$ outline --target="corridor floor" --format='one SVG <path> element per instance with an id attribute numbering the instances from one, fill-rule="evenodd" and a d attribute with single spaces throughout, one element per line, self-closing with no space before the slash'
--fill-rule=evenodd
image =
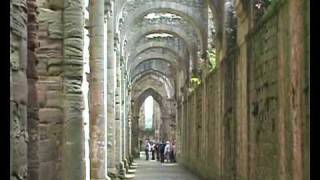
<path id="1" fill-rule="evenodd" d="M 184 168 L 180 166 L 176 163 L 165 163 L 161 164 L 161 163 L 155 160 L 151 160 L 147 161 L 146 162 L 144 153 L 141 153 L 140 158 L 141 159 L 136 159 L 135 162 L 137 165 L 137 167 L 135 175 L 134 180 L 202 180 L 193 174 Z"/>

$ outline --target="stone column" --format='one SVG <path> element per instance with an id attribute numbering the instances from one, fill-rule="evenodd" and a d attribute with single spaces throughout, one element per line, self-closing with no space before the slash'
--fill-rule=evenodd
<path id="1" fill-rule="evenodd" d="M 121 91 L 121 73 L 120 64 L 119 39 L 117 34 L 115 37 L 115 43 L 116 59 L 115 57 L 116 65 L 116 82 L 115 101 L 116 102 L 115 109 L 115 113 L 116 117 L 115 117 L 116 145 L 116 153 L 115 155 L 116 159 L 117 164 L 118 162 L 118 166 L 117 168 L 119 172 L 119 174 L 123 175 L 123 171 L 122 152 L 123 151 L 122 146 L 122 130 L 121 111 L 121 97 L 120 99 Z"/>
<path id="2" fill-rule="evenodd" d="M 126 162 L 127 154 L 126 150 L 127 138 L 126 136 L 127 132 L 127 117 L 126 112 L 127 114 L 126 99 L 126 83 L 125 70 L 126 72 L 125 66 L 123 61 L 123 57 L 122 56 L 120 61 L 121 65 L 121 77 L 120 81 L 121 85 L 120 104 L 121 104 L 120 119 L 122 124 L 121 129 L 122 127 L 122 135 L 121 133 L 122 139 L 122 160 L 125 168 L 127 169 L 127 160 Z"/>
<path id="3" fill-rule="evenodd" d="M 132 146 L 131 149 L 132 150 L 131 153 L 135 158 L 139 157 L 140 150 L 139 143 L 139 129 L 138 125 L 139 117 L 137 114 L 134 114 L 134 115 L 131 122 L 131 126 L 132 132 L 131 131 L 132 136 L 131 145 Z"/>
<path id="4" fill-rule="evenodd" d="M 104 179 L 107 177 L 106 172 L 106 154 L 105 156 L 106 148 L 105 135 L 106 131 L 105 96 L 106 95 L 105 88 L 105 64 L 104 49 L 105 51 L 104 42 L 104 36 L 105 32 L 104 25 L 104 0 L 92 0 L 89 5 L 90 9 L 89 11 L 90 31 L 90 72 L 91 70 L 90 77 L 91 81 L 89 86 L 90 90 L 90 133 L 90 178 L 98 180 L 99 179 Z"/>
<path id="5" fill-rule="evenodd" d="M 128 80 L 127 81 L 126 87 L 127 91 L 127 99 L 126 103 L 127 109 L 127 150 L 129 166 L 131 163 L 132 154 L 131 145 L 132 141 L 131 137 L 132 133 L 132 117 L 131 100 L 131 89 Z"/>
<path id="6" fill-rule="evenodd" d="M 83 106 L 83 98 L 81 84 L 82 86 L 83 58 L 83 36 L 84 34 L 83 29 L 84 25 L 83 8 L 83 0 L 64 0 L 63 25 L 64 30 L 63 35 L 63 63 L 64 97 L 64 115 L 65 117 L 63 125 L 62 166 L 62 179 L 74 180 L 85 179 L 84 149 L 84 135 L 82 114 Z"/>
<path id="7" fill-rule="evenodd" d="M 125 133 L 126 138 L 126 142 L 125 146 L 126 152 L 126 159 L 128 167 L 126 168 L 129 168 L 130 162 L 130 105 L 129 107 L 130 98 L 128 88 L 128 80 L 126 75 L 125 82 L 125 99 L 124 103 L 126 108 L 125 116 L 125 120 L 126 134 Z"/>
<path id="8" fill-rule="evenodd" d="M 26 0 L 11 0 L 10 3 L 10 179 L 19 179 L 23 180 L 27 179 L 27 143 L 28 139 L 27 124 L 27 108 L 28 88 L 26 71 L 27 65 L 27 13 L 27 9 Z"/>
<path id="9" fill-rule="evenodd" d="M 115 160 L 116 152 L 116 140 L 115 113 L 115 107 L 116 73 L 116 68 L 114 48 L 114 22 L 113 5 L 111 4 L 110 3 L 107 10 L 108 12 L 107 27 L 108 25 L 107 34 L 107 61 L 107 120 L 108 118 L 107 125 L 107 141 L 108 163 L 108 172 L 112 173 L 113 175 L 117 174 L 116 167 L 116 158 Z"/>
<path id="10" fill-rule="evenodd" d="M 128 150 L 129 158 L 133 157 L 132 156 L 132 112 L 130 107 L 129 106 L 128 119 Z M 130 97 L 129 95 L 128 97 Z M 129 100 L 128 102 L 130 102 Z"/>
<path id="11" fill-rule="evenodd" d="M 236 68 L 238 78 L 236 81 L 236 90 L 237 94 L 236 107 L 236 117 L 237 124 L 236 128 L 237 136 L 236 134 L 237 140 L 237 146 L 238 146 L 236 155 L 237 159 L 237 175 L 241 178 L 248 179 L 248 120 L 247 122 L 248 116 L 248 95 L 247 97 L 248 87 L 247 79 L 248 71 L 247 69 L 248 65 L 248 54 L 247 56 L 248 47 L 245 38 L 249 30 L 250 20 L 248 17 L 247 13 L 244 8 L 242 3 L 238 0 L 236 3 L 236 11 L 238 19 L 237 28 L 237 43 L 239 46 L 240 51 L 239 54 L 239 62 Z"/>
<path id="12" fill-rule="evenodd" d="M 288 93 L 289 83 L 286 78 L 286 67 L 287 69 L 286 63 L 289 58 L 289 51 L 287 51 L 289 43 L 288 44 L 287 36 L 289 31 L 288 24 L 289 14 L 287 8 L 284 8 L 279 11 L 278 20 L 278 61 L 278 82 L 282 82 L 278 84 L 278 119 L 277 123 L 278 127 L 278 139 L 279 143 L 278 152 L 278 158 L 279 180 L 284 180 L 288 179 L 288 164 L 287 160 L 288 158 L 288 154 L 286 151 L 288 146 L 287 141 L 287 137 L 288 137 L 287 133 L 290 128 L 286 127 L 286 119 L 287 112 L 289 105 L 288 99 L 289 99 Z"/>
<path id="13" fill-rule="evenodd" d="M 300 180 L 304 179 L 303 154 L 308 152 L 308 149 L 304 150 L 303 141 L 303 136 L 305 136 L 303 130 L 304 124 L 308 122 L 305 116 L 305 111 L 303 104 L 306 97 L 305 96 L 303 84 L 305 73 L 305 62 L 306 58 L 305 51 L 305 32 L 304 6 L 304 1 L 298 0 L 289 0 L 289 16 L 290 18 L 289 29 L 291 37 L 291 43 L 290 58 L 289 62 L 290 66 L 290 84 L 289 91 L 291 115 L 291 119 L 293 134 L 293 145 L 292 149 L 293 153 L 292 168 L 293 175 L 293 180 Z"/>
<path id="14" fill-rule="evenodd" d="M 28 61 L 27 71 L 28 83 L 28 132 L 29 136 L 28 151 L 28 180 L 39 180 L 39 154 L 38 156 L 39 150 L 39 116 L 38 112 L 39 110 L 37 93 L 37 89 L 36 84 L 37 86 L 38 75 L 36 69 L 36 63 L 37 59 L 36 54 L 36 49 L 38 46 L 37 30 L 38 31 L 36 5 L 36 0 L 27 0 L 28 12 Z"/>

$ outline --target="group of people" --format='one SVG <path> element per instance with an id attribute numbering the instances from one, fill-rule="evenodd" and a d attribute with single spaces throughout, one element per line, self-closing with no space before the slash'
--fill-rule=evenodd
<path id="1" fill-rule="evenodd" d="M 164 143 L 164 141 L 157 143 L 151 142 L 153 141 L 146 140 L 145 144 L 145 148 L 146 160 L 149 160 L 149 153 L 151 153 L 151 160 L 155 160 L 155 158 L 162 163 L 166 162 L 169 163 L 169 162 L 172 163 L 176 162 L 176 147 L 175 142 L 166 141 L 166 143 Z"/>

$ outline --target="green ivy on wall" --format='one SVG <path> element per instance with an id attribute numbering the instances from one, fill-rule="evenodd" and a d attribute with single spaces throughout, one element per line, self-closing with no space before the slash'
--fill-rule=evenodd
<path id="1" fill-rule="evenodd" d="M 201 84 L 201 78 L 194 74 L 193 74 L 191 79 L 190 80 L 190 84 L 189 91 L 192 92 Z"/>
<path id="2" fill-rule="evenodd" d="M 208 65 L 209 69 L 210 72 L 216 68 L 216 50 L 214 49 L 210 49 L 212 50 L 207 50 L 208 61 Z"/>

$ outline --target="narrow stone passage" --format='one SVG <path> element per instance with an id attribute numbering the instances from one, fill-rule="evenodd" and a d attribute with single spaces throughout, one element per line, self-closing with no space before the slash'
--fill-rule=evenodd
<path id="1" fill-rule="evenodd" d="M 310 14 L 310 0 L 10 0 L 10 106 L 10 122 L 10 154 L 10 180 L 121 180 L 125 179 L 146 180 L 310 180 Z M 144 151 L 157 152 L 168 155 L 167 159 L 176 160 L 179 164 L 163 163 L 156 161 L 146 161 Z"/>
<path id="2" fill-rule="evenodd" d="M 137 166 L 135 177 L 132 179 L 137 180 L 200 180 L 200 178 L 196 176 L 183 167 L 176 163 L 162 163 L 162 165 L 159 161 L 153 160 L 145 161 L 145 156 L 143 152 L 141 152 L 140 159 L 136 159 L 135 161 L 138 167 Z"/>

